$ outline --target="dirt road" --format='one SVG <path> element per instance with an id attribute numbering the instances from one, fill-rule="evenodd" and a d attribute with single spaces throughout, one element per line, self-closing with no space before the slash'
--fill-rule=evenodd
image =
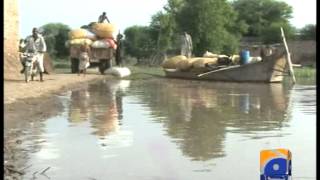
<path id="1" fill-rule="evenodd" d="M 39 80 L 29 82 L 25 84 L 23 74 L 20 77 L 8 79 L 4 79 L 4 104 L 10 104 L 17 101 L 17 100 L 21 100 L 29 98 L 33 98 L 43 96 L 47 96 L 60 91 L 65 90 L 72 87 L 81 86 L 82 83 L 88 83 L 105 78 L 111 78 L 113 77 L 101 75 L 96 72 L 89 72 L 84 78 L 83 75 L 78 76 L 77 74 L 51 74 L 47 75 L 45 74 L 44 78 L 44 82 L 37 81 Z"/>
<path id="2" fill-rule="evenodd" d="M 52 74 L 44 76 L 44 83 L 37 80 L 26 83 L 24 81 L 24 76 L 8 79 L 4 79 L 4 121 L 5 129 L 15 125 L 24 121 L 40 119 L 54 115 L 58 113 L 62 105 L 61 104 L 54 95 L 55 94 L 71 89 L 84 86 L 91 83 L 104 79 L 113 78 L 112 76 L 102 75 L 98 74 L 95 70 L 91 70 L 84 78 L 83 75 L 78 76 L 77 74 Z"/>

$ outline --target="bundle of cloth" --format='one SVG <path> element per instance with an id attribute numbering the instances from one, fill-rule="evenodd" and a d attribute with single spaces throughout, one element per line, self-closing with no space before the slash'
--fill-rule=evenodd
<path id="1" fill-rule="evenodd" d="M 83 28 L 75 29 L 70 31 L 68 35 L 69 35 L 69 39 L 66 43 L 66 47 L 81 45 L 85 44 L 89 45 L 94 48 L 111 48 L 115 49 L 117 48 L 116 37 L 117 30 L 115 26 L 113 24 L 107 23 L 91 23 L 89 27 L 85 29 Z"/>
<path id="2" fill-rule="evenodd" d="M 198 57 L 188 58 L 187 57 L 182 55 L 178 55 L 170 58 L 166 60 L 162 63 L 162 67 L 166 69 L 177 69 L 183 71 L 188 71 L 192 70 L 205 68 L 206 64 L 212 64 L 210 65 L 217 64 L 217 58 Z"/>
<path id="3" fill-rule="evenodd" d="M 131 72 L 129 68 L 125 67 L 113 67 L 109 69 L 105 72 L 105 74 L 109 74 L 114 76 L 122 78 L 123 77 L 125 77 L 131 75 Z"/>
<path id="4" fill-rule="evenodd" d="M 117 45 L 114 39 L 108 38 L 104 38 L 106 39 L 101 39 L 94 41 L 91 45 L 91 47 L 96 48 L 111 48 L 116 49 L 117 47 Z"/>
<path id="5" fill-rule="evenodd" d="M 73 46 L 79 46 L 84 44 L 91 45 L 93 41 L 97 39 L 97 36 L 93 33 L 86 29 L 78 28 L 80 29 L 75 29 L 70 31 L 68 34 L 69 39 L 66 43 L 67 48 L 68 47 Z"/>
<path id="6" fill-rule="evenodd" d="M 186 56 L 180 55 L 172 57 L 164 61 L 163 60 L 162 67 L 165 69 L 176 69 L 182 71 L 193 71 L 198 72 L 205 71 L 209 65 L 210 66 L 228 65 L 235 64 L 237 60 L 238 62 L 238 58 L 234 56 L 230 57 L 225 55 L 217 54 L 207 52 L 202 56 L 204 57 L 197 57 L 187 58 Z"/>
<path id="7" fill-rule="evenodd" d="M 96 40 L 92 43 L 91 47 L 96 48 L 111 48 L 116 49 L 117 47 L 116 40 L 117 30 L 115 26 L 113 24 L 109 23 L 94 23 L 90 26 L 90 30 L 97 36 L 97 40 Z"/>

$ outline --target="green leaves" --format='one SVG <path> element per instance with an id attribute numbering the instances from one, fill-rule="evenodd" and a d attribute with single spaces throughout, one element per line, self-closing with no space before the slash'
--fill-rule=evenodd
<path id="1" fill-rule="evenodd" d="M 190 33 L 194 42 L 194 53 L 196 56 L 200 56 L 207 50 L 211 51 L 215 53 L 232 53 L 236 51 L 236 46 L 242 33 L 246 29 L 243 23 L 243 21 L 237 22 L 237 14 L 232 7 L 227 1 L 223 0 L 186 0 L 184 5 L 181 9 L 177 16 L 177 23 L 181 30 L 185 31 Z"/>
<path id="2" fill-rule="evenodd" d="M 316 40 L 316 25 L 310 24 L 309 24 L 305 26 L 299 31 L 300 35 L 300 38 L 303 40 Z"/>
<path id="3" fill-rule="evenodd" d="M 124 45 L 126 53 L 139 59 L 144 58 L 145 58 L 152 55 L 151 54 L 155 52 L 156 42 L 151 38 L 152 32 L 150 27 L 144 26 L 133 26 L 128 28 L 124 31 L 125 37 Z"/>
<path id="4" fill-rule="evenodd" d="M 288 40 L 294 35 L 294 29 L 289 23 L 289 18 L 291 18 L 292 8 L 284 2 L 273 0 L 236 0 L 232 2 L 225 0 L 168 0 L 168 4 L 164 7 L 163 11 L 157 12 L 152 18 L 150 26 L 146 27 L 131 27 L 127 29 L 130 37 L 126 38 L 128 54 L 138 57 L 144 57 L 155 52 L 164 52 L 169 51 L 177 53 L 180 48 L 179 39 L 180 35 L 184 32 L 188 32 L 191 36 L 193 41 L 193 54 L 200 57 L 206 50 L 216 53 L 222 53 L 227 54 L 238 53 L 239 41 L 243 35 L 258 37 L 267 43 L 277 42 L 281 41 L 280 31 L 280 27 L 284 28 Z"/>
<path id="5" fill-rule="evenodd" d="M 250 36 L 254 36 L 258 37 L 260 36 L 264 36 L 266 31 L 270 32 L 274 30 L 271 29 L 275 29 L 275 26 L 279 26 L 280 23 L 283 26 L 289 27 L 290 26 L 288 18 L 291 18 L 292 11 L 292 7 L 284 2 L 273 0 L 238 0 L 233 2 L 233 8 L 238 12 L 239 16 L 239 20 L 244 20 L 247 25 L 248 23 L 248 32 L 244 35 Z M 275 37 L 271 37 L 271 39 L 278 39 Z M 272 33 L 268 34 L 272 36 Z M 265 37 L 262 38 L 265 39 Z"/>
<path id="6" fill-rule="evenodd" d="M 43 29 L 43 35 L 45 39 L 47 46 L 47 50 L 50 55 L 54 57 L 63 57 L 68 56 L 68 50 L 65 46 L 65 43 L 68 39 L 68 33 L 70 30 L 69 26 L 65 25 L 61 23 L 50 23 L 45 25 L 44 24 L 41 28 Z"/>

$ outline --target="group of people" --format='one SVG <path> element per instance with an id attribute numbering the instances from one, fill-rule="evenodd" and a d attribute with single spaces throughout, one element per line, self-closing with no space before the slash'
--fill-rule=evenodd
<path id="1" fill-rule="evenodd" d="M 33 28 L 32 31 L 32 35 L 28 36 L 26 39 L 21 42 L 20 42 L 21 50 L 22 51 L 29 53 L 34 53 L 36 57 L 36 61 L 35 63 L 38 69 L 40 76 L 40 81 L 43 82 L 44 80 L 43 75 L 45 70 L 43 61 L 44 57 L 44 53 L 46 52 L 47 48 L 46 43 L 43 36 L 42 36 L 37 28 Z M 88 44 L 84 44 L 80 47 L 79 62 L 79 71 L 78 75 L 80 75 L 80 73 L 86 74 L 86 70 L 90 65 L 91 50 Z M 117 46 L 117 48 L 115 54 L 116 65 L 119 66 L 123 65 L 122 64 L 121 53 L 122 46 L 122 42 L 123 35 L 119 33 L 116 40 Z M 103 12 L 99 17 L 98 19 L 98 23 L 102 23 L 106 22 L 110 23 L 110 21 L 106 15 L 106 12 Z M 21 63 L 23 67 L 23 68 L 20 72 L 20 73 L 24 73 L 25 69 L 25 60 L 21 58 Z"/>
<path id="2" fill-rule="evenodd" d="M 42 82 L 44 81 L 43 77 L 44 69 L 43 58 L 47 48 L 44 38 L 39 32 L 37 28 L 32 28 L 32 35 L 26 38 L 25 51 L 31 53 L 35 53 L 37 62 L 36 64 L 39 71 L 40 77 L 40 81 Z M 79 62 L 79 71 L 78 76 L 81 73 L 86 74 L 86 70 L 90 65 L 91 50 L 88 44 L 85 44 L 80 47 Z M 181 54 L 189 58 L 192 56 L 192 40 L 190 35 L 186 32 L 182 35 L 181 48 Z M 115 55 L 116 65 L 121 67 L 122 63 L 121 54 L 122 45 L 122 41 L 123 35 L 119 33 L 116 39 L 117 47 Z M 110 22 L 105 11 L 98 17 L 98 23 Z M 20 72 L 24 74 L 25 68 L 24 61 L 21 61 L 23 68 Z"/>

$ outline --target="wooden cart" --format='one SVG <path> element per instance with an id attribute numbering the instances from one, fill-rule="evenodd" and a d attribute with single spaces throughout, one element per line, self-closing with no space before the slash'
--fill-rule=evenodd
<path id="1" fill-rule="evenodd" d="M 104 75 L 104 71 L 109 68 L 112 67 L 112 58 L 114 57 L 115 51 L 114 49 L 110 48 L 91 48 L 90 66 L 91 67 L 99 67 L 99 72 Z M 80 46 L 71 46 L 70 49 L 71 73 L 77 73 L 79 70 L 79 60 L 80 50 Z"/>

